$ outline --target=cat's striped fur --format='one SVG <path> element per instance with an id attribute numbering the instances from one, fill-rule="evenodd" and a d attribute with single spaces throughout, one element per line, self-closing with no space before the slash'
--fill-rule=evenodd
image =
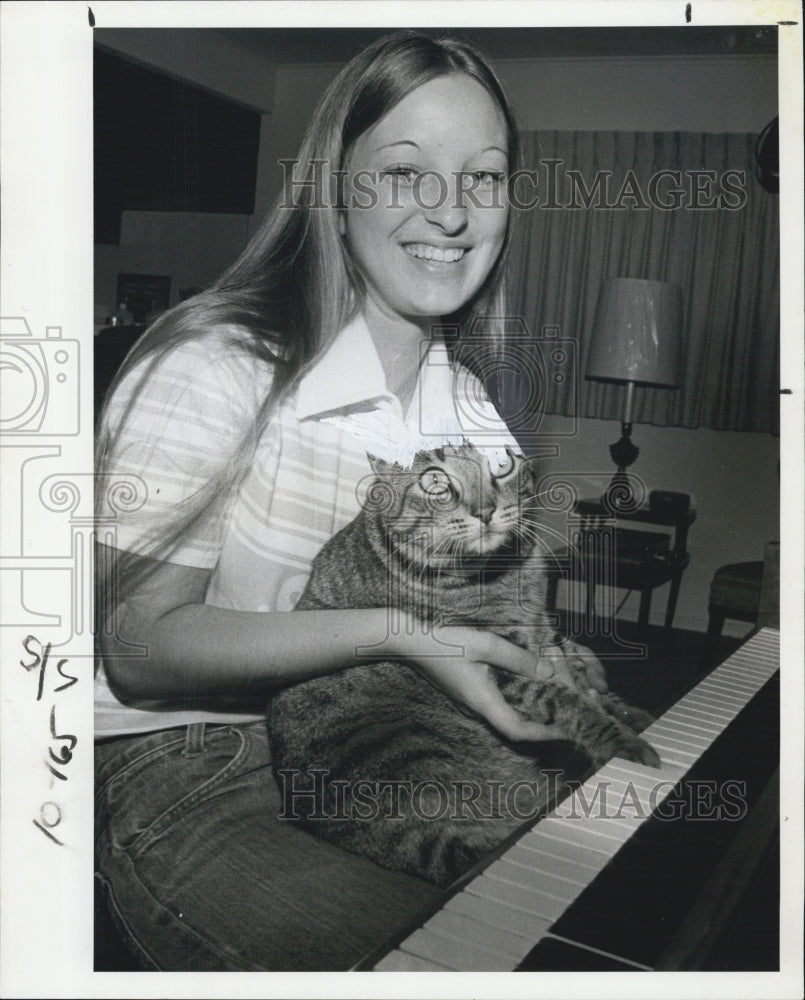
<path id="1" fill-rule="evenodd" d="M 356 667 L 289 686 L 272 697 L 268 717 L 274 764 L 286 792 L 316 788 L 316 795 L 292 795 L 291 811 L 314 833 L 387 866 L 414 873 L 446 885 L 531 816 L 545 808 L 557 788 L 556 765 L 576 778 L 616 754 L 649 764 L 659 763 L 654 750 L 635 734 L 651 720 L 613 695 L 603 696 L 603 712 L 584 696 L 556 683 L 531 681 L 497 669 L 496 678 L 504 697 L 529 719 L 556 724 L 585 754 L 562 752 L 555 743 L 510 744 L 481 720 L 461 714 L 446 696 L 405 663 L 380 662 Z M 546 577 L 537 517 L 534 462 L 514 456 L 494 476 L 486 459 L 469 445 L 420 454 L 410 470 L 377 462 L 378 477 L 361 513 L 326 545 L 314 562 L 312 575 L 297 608 L 403 607 L 429 624 L 484 626 L 533 651 L 558 639 L 545 608 Z"/>

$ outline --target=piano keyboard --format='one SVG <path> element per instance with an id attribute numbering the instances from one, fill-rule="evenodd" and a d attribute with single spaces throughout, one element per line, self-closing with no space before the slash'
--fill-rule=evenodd
<path id="1" fill-rule="evenodd" d="M 539 943 L 548 951 L 585 951 L 589 968 L 647 969 L 652 966 L 622 956 L 614 959 L 606 950 L 584 950 L 563 939 L 556 926 L 576 900 L 613 860 L 638 830 L 644 827 L 689 771 L 779 669 L 779 632 L 763 628 L 642 733 L 661 755 L 661 768 L 655 769 L 621 759 L 611 760 L 446 902 L 440 910 L 371 967 L 377 971 L 508 971 L 518 969 Z"/>

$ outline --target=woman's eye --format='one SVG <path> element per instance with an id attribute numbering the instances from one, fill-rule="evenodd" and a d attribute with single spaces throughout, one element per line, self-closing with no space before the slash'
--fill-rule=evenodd
<path id="1" fill-rule="evenodd" d="M 502 171 L 484 170 L 472 171 L 472 176 L 478 184 L 489 186 L 502 182 L 504 175 Z"/>
<path id="2" fill-rule="evenodd" d="M 417 171 L 415 167 L 407 165 L 398 165 L 382 171 L 381 177 L 390 177 L 396 181 L 401 181 L 412 182 L 417 175 Z"/>

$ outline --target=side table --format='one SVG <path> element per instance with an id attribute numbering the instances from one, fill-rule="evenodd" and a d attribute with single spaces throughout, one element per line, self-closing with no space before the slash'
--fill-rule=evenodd
<path id="1" fill-rule="evenodd" d="M 665 616 L 665 628 L 672 628 L 683 573 L 690 560 L 687 545 L 688 530 L 697 517 L 694 509 L 654 509 L 645 504 L 631 512 L 614 514 L 597 498 L 577 500 L 572 510 L 580 517 L 579 543 L 577 557 L 568 559 L 568 574 L 571 579 L 580 579 L 586 584 L 586 607 L 588 618 L 594 616 L 595 584 L 606 584 L 620 588 L 639 590 L 641 595 L 638 622 L 642 630 L 648 625 L 653 589 L 670 581 L 670 587 Z M 659 533 L 642 532 L 631 527 L 621 527 L 624 522 L 633 526 L 644 524 L 674 528 L 673 540 Z"/>

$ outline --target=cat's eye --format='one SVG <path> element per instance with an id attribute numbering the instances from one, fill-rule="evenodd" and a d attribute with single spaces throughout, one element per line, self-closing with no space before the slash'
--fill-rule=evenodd
<path id="1" fill-rule="evenodd" d="M 453 489 L 451 479 L 445 471 L 436 467 L 432 467 L 425 470 L 421 475 L 419 481 L 421 487 L 429 499 L 440 503 L 453 497 Z"/>
<path id="2" fill-rule="evenodd" d="M 494 478 L 499 479 L 504 478 L 512 473 L 516 466 L 516 460 L 512 452 L 507 447 L 505 458 L 494 473 Z"/>

